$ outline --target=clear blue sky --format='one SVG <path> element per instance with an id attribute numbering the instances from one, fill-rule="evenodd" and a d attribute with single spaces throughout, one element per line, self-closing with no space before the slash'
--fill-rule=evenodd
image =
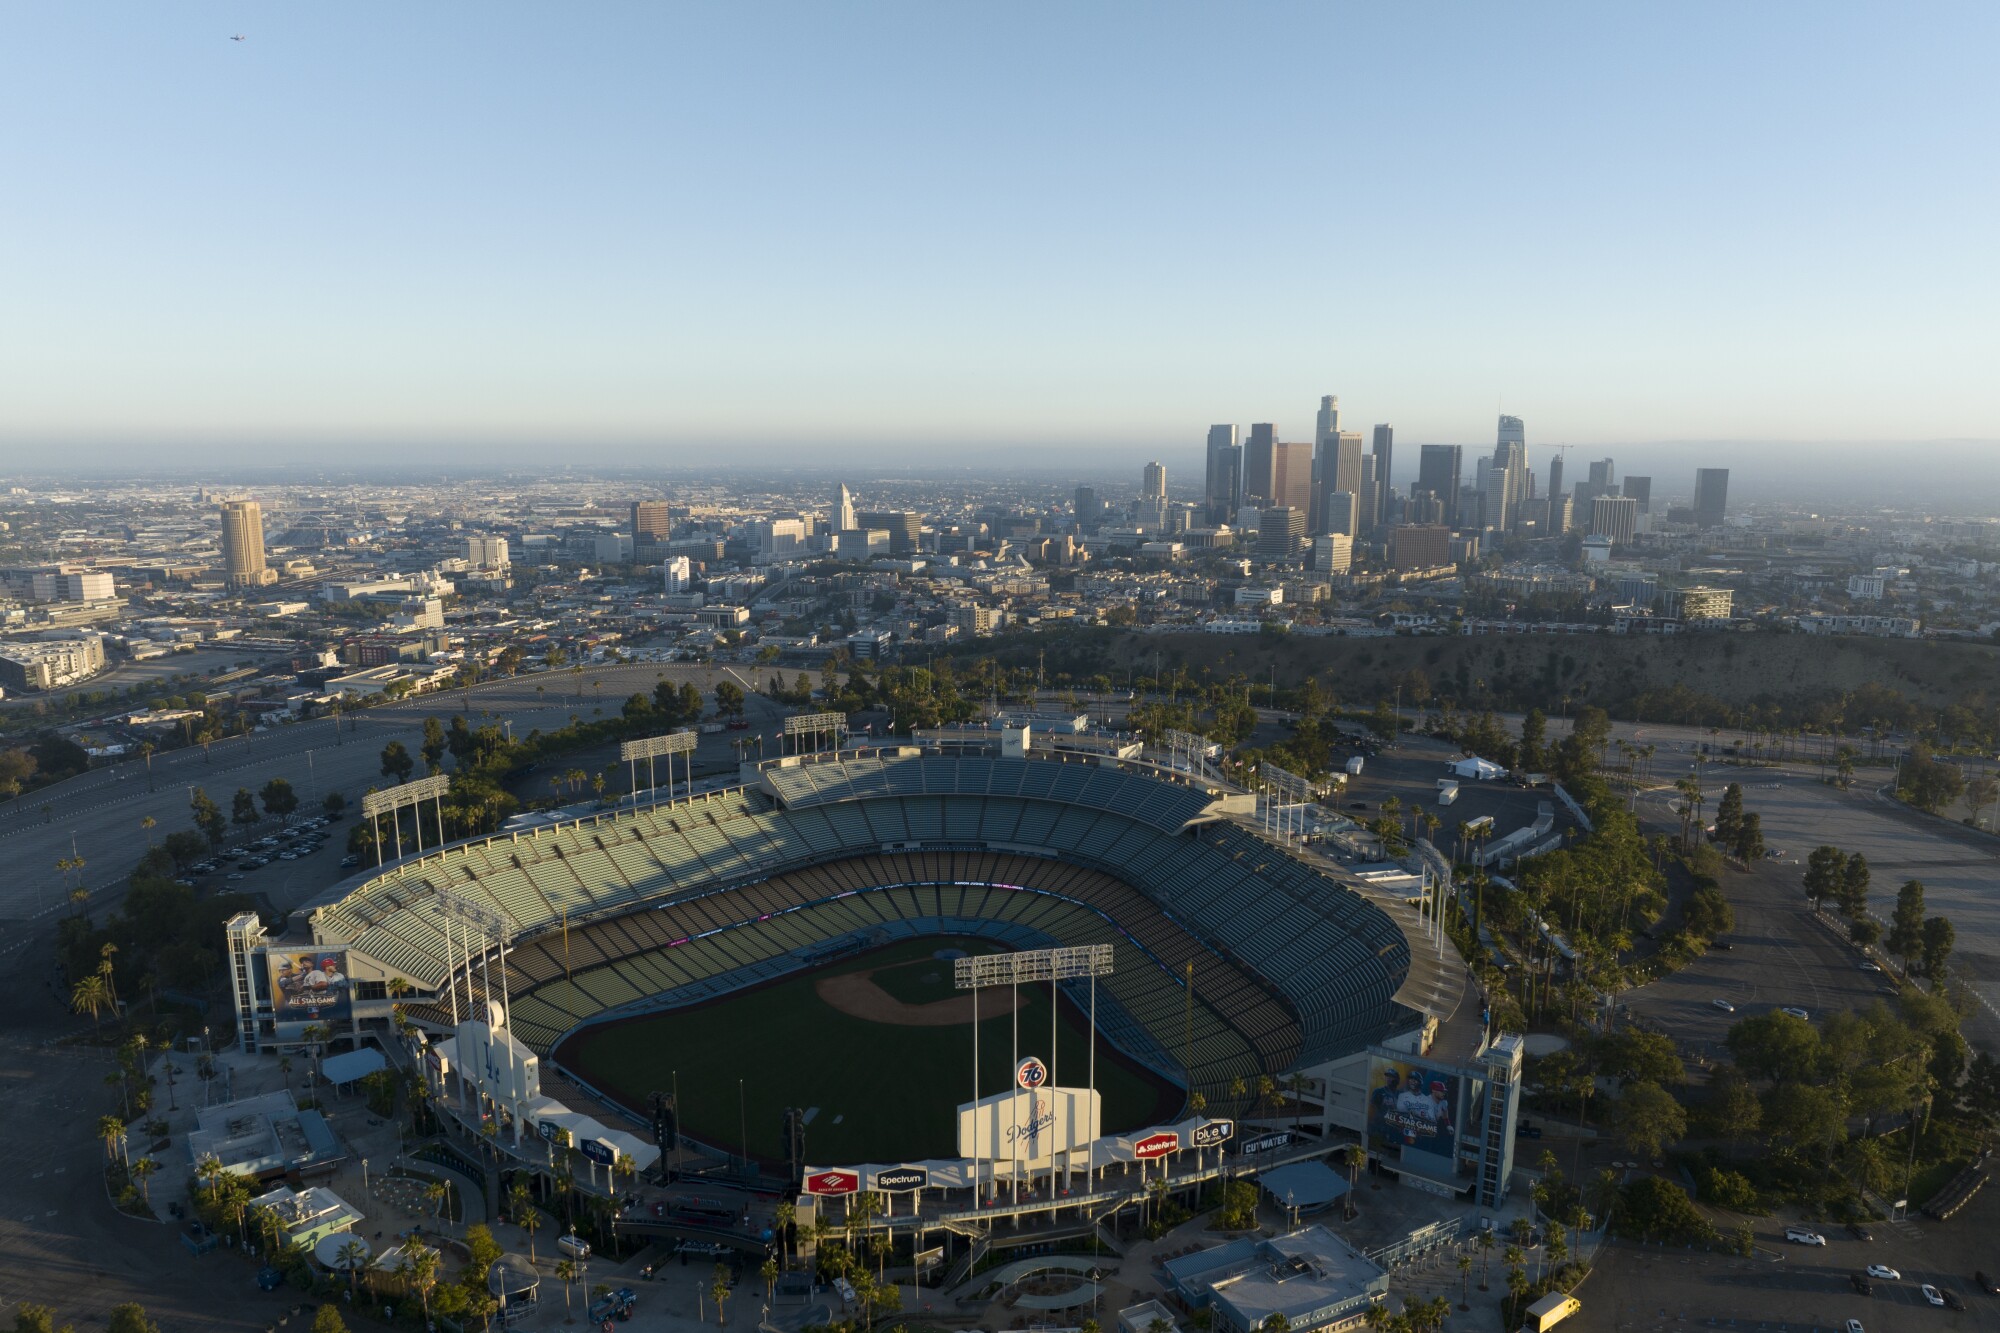
<path id="1" fill-rule="evenodd" d="M 1490 440 L 1497 408 L 1526 416 L 1532 441 L 2000 439 L 1998 4 L 1360 4 L 258 4 L 148 3 L 14 4 L 0 19 L 0 448 L 58 445 L 83 462 L 198 450 L 265 458 L 295 442 L 340 456 L 537 457 L 555 440 L 630 459 L 916 457 L 1192 455 L 1207 422 L 1270 420 L 1304 437 L 1318 393 L 1340 392 L 1352 421 L 1394 420 L 1401 440 Z"/>

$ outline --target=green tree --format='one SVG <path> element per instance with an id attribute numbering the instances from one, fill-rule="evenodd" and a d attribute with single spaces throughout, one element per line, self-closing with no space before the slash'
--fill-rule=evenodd
<path id="1" fill-rule="evenodd" d="M 1682 1084 L 1687 1081 L 1686 1069 L 1675 1041 L 1664 1034 L 1631 1028 L 1604 1035 L 1596 1044 L 1595 1056 L 1601 1071 L 1625 1081 L 1647 1081 L 1665 1086 Z"/>
<path id="2" fill-rule="evenodd" d="M 1922 956 L 1924 975 L 1934 986 L 1943 982 L 1947 976 L 1946 964 L 1955 942 L 1955 929 L 1950 919 L 1934 915 L 1924 922 L 1922 937 Z"/>
<path id="3" fill-rule="evenodd" d="M 1766 1133 L 1785 1139 L 1801 1151 L 1829 1150 L 1846 1137 L 1846 1109 L 1838 1091 L 1797 1082 L 1779 1082 L 1766 1092 L 1763 1099 L 1763 1125 Z"/>
<path id="4" fill-rule="evenodd" d="M 1547 765 L 1546 718 L 1540 709 L 1531 709 L 1523 718 L 1519 743 L 1516 755 L 1516 767 L 1525 772 L 1542 772 Z"/>
<path id="5" fill-rule="evenodd" d="M 127 1302 L 112 1307 L 108 1314 L 107 1333 L 160 1333 L 158 1324 L 148 1319 L 142 1306 L 136 1303 Z"/>
<path id="6" fill-rule="evenodd" d="M 1897 901 L 1885 942 L 1888 952 L 1902 959 L 1907 970 L 1923 953 L 1925 887 L 1921 881 L 1913 879 L 1904 883 L 1898 891 Z"/>
<path id="7" fill-rule="evenodd" d="M 1815 910 L 1819 911 L 1827 898 L 1839 898 L 1846 860 L 1839 848 L 1829 845 L 1820 845 L 1809 854 L 1804 875 L 1804 889 Z"/>
<path id="8" fill-rule="evenodd" d="M 259 792 L 265 814 L 285 820 L 298 808 L 299 801 L 291 784 L 284 778 L 272 778 Z"/>
<path id="9" fill-rule="evenodd" d="M 1708 1132 L 1733 1144 L 1740 1144 L 1758 1132 L 1762 1122 L 1762 1107 L 1748 1079 L 1733 1065 L 1724 1065 L 1711 1077 L 1707 1098 L 1703 1106 L 1703 1117 Z"/>
<path id="10" fill-rule="evenodd" d="M 339 1312 L 338 1308 L 331 1304 L 323 1304 L 318 1307 L 311 1328 L 311 1333 L 348 1333 L 348 1328 Z"/>
<path id="11" fill-rule="evenodd" d="M 428 716 L 423 720 L 420 753 L 426 766 L 427 776 L 435 775 L 442 770 L 443 758 L 448 749 L 445 729 L 441 721 L 435 716 Z"/>
<path id="12" fill-rule="evenodd" d="M 1741 785 L 1733 782 L 1727 785 L 1717 806 L 1714 822 L 1714 840 L 1726 847 L 1735 847 L 1741 832 L 1744 821 L 1744 805 Z"/>
<path id="13" fill-rule="evenodd" d="M 211 848 L 219 848 L 224 840 L 227 830 L 227 821 L 217 804 L 198 786 L 191 790 L 189 798 L 191 817 L 197 831 L 206 837 Z"/>
<path id="14" fill-rule="evenodd" d="M 24 1301 L 17 1305 L 13 1333 L 57 1333 L 54 1321 L 55 1310 L 51 1307 L 37 1305 Z M 74 1325 L 64 1324 L 61 1333 L 74 1333 Z"/>
<path id="15" fill-rule="evenodd" d="M 744 692 L 740 686 L 731 681 L 721 679 L 714 688 L 714 696 L 718 713 L 727 716 L 741 716 L 744 711 L 745 697 Z"/>
<path id="16" fill-rule="evenodd" d="M 1626 1086 L 1612 1107 L 1611 1126 L 1629 1150 L 1651 1157 L 1660 1155 L 1665 1147 L 1680 1140 L 1686 1134 L 1686 1116 L 1678 1101 L 1657 1083 L 1639 1081 Z"/>
<path id="17" fill-rule="evenodd" d="M 1740 860 L 1753 863 L 1763 858 L 1766 849 L 1761 827 L 1761 816 L 1754 811 L 1743 816 L 1736 833 L 1732 848 Z"/>
<path id="18" fill-rule="evenodd" d="M 1842 912 L 1850 918 L 1858 918 L 1865 915 L 1871 876 L 1867 860 L 1860 852 L 1850 854 L 1844 867 L 1840 887 L 1840 904 Z"/>
<path id="19" fill-rule="evenodd" d="M 1770 1081 L 1797 1081 L 1814 1079 L 1817 1075 L 1821 1056 L 1819 1036 L 1810 1023 L 1776 1010 L 1737 1022 L 1728 1033 L 1726 1042 L 1739 1067 L 1753 1077 Z"/>
<path id="20" fill-rule="evenodd" d="M 409 781 L 414 771 L 415 763 L 402 741 L 391 741 L 382 750 L 380 758 L 380 771 L 383 776 L 390 777 L 398 784 Z"/>

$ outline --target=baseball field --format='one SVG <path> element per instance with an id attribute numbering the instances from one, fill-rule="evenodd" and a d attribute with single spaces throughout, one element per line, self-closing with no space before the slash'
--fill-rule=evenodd
<path id="1" fill-rule="evenodd" d="M 952 957 L 995 949 L 987 940 L 935 937 L 906 941 L 689 1008 L 607 1022 L 575 1033 L 555 1051 L 560 1065 L 637 1110 L 652 1091 L 678 1091 L 683 1131 L 704 1142 L 737 1152 L 746 1140 L 750 1154 L 772 1164 L 782 1160 L 782 1111 L 789 1106 L 807 1111 L 806 1146 L 809 1162 L 822 1165 L 956 1156 L 954 1107 L 973 1098 L 972 997 L 952 987 Z M 1005 988 L 982 991 L 979 1000 L 979 1094 L 990 1095 L 1011 1086 L 1015 1027 L 1021 1055 L 1051 1059 L 1051 997 L 1047 986 L 1021 987 L 1015 1009 Z M 1142 1127 L 1176 1115 L 1182 1104 L 1181 1090 L 1097 1042 L 1096 1069 L 1106 1132 Z M 1066 1000 L 1056 1016 L 1055 1083 L 1083 1086 L 1090 1055 L 1086 1017 Z"/>

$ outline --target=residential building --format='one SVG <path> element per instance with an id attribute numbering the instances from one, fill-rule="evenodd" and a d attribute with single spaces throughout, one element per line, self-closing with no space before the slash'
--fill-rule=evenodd
<path id="1" fill-rule="evenodd" d="M 675 556 L 666 560 L 663 565 L 663 578 L 664 592 L 668 594 L 681 594 L 689 591 L 692 584 L 692 565 L 687 556 Z"/>
<path id="2" fill-rule="evenodd" d="M 1716 528 L 1725 524 L 1729 470 L 1721 468 L 1703 468 L 1696 471 L 1694 500 L 1693 505 L 1695 526 L 1702 529 Z"/>
<path id="3" fill-rule="evenodd" d="M 1847 593 L 1852 598 L 1866 600 L 1878 600 L 1883 597 L 1886 586 L 1886 578 L 1879 574 L 1856 574 L 1849 577 L 1847 581 Z"/>
<path id="4" fill-rule="evenodd" d="M 267 585 L 277 581 L 277 573 L 267 568 L 261 505 L 255 500 L 237 499 L 224 502 L 221 508 L 222 543 L 225 575 L 229 589 L 236 590 Z"/>
<path id="5" fill-rule="evenodd" d="M 36 571 L 31 578 L 32 596 L 46 602 L 84 602 L 108 600 L 115 597 L 114 576 L 109 572 L 75 570 L 64 567 L 51 570 Z"/>
<path id="6" fill-rule="evenodd" d="M 1675 595 L 1680 617 L 1687 621 L 1710 620 L 1727 620 L 1733 615 L 1733 590 L 1699 585 L 1679 589 Z"/>
<path id="7" fill-rule="evenodd" d="M 1629 496 L 1599 495 L 1593 502 L 1591 532 L 1610 538 L 1615 545 L 1629 545 L 1635 538 L 1639 510 L 1637 500 Z"/>
<path id="8" fill-rule="evenodd" d="M 0 642 L 0 685 L 21 690 L 43 690 L 71 685 L 87 679 L 103 669 L 105 658 L 102 640 L 94 636 L 74 639 Z"/>

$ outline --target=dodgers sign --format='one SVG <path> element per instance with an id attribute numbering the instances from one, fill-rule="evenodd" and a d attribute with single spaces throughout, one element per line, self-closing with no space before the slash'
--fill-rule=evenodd
<path id="1" fill-rule="evenodd" d="M 1017 1067 L 1016 1076 L 1017 1085 L 1022 1089 L 1033 1091 L 1045 1086 L 1048 1079 L 1048 1070 L 1044 1063 L 1037 1058 L 1031 1056 L 1022 1060 Z"/>

